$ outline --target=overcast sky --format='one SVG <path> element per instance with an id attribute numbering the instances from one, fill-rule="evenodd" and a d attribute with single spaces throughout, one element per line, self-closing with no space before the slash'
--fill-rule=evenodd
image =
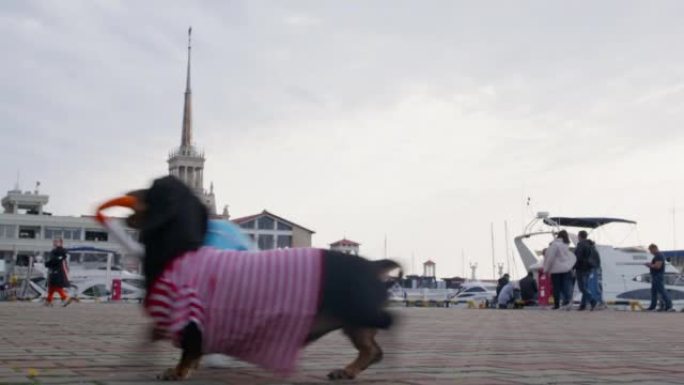
<path id="1" fill-rule="evenodd" d="M 234 218 L 268 210 L 316 231 L 313 245 L 322 247 L 345 236 L 362 244 L 362 253 L 372 258 L 382 258 L 386 235 L 389 255 L 402 261 L 410 271 L 428 258 L 436 261 L 438 276 L 462 275 L 464 261 L 479 263 L 478 276 L 488 279 L 492 274 L 490 224 L 494 223 L 496 260 L 505 262 L 504 220 L 514 236 L 538 209 L 559 215 L 625 217 L 639 221 L 638 242 L 684 247 L 684 180 L 681 169 L 684 158 L 684 64 L 683 2 L 577 1 L 464 2 L 452 1 L 17 1 L 0 2 L 0 84 L 0 170 L 0 190 L 13 188 L 19 171 L 22 190 L 32 189 L 37 179 L 51 198 L 47 211 L 65 215 L 91 214 L 98 203 L 121 192 L 146 186 L 153 178 L 167 174 L 166 154 L 180 143 L 188 25 L 193 25 L 193 75 L 194 143 L 206 152 L 205 187 L 213 180 L 219 208 L 227 203 Z"/>

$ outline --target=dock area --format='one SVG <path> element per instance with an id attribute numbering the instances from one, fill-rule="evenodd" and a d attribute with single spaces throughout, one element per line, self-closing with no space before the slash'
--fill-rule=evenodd
<path id="1" fill-rule="evenodd" d="M 653 313 L 607 310 L 598 312 L 429 308 L 394 308 L 400 319 L 397 329 L 381 334 L 378 339 L 385 352 L 385 360 L 370 368 L 355 380 L 340 383 L 367 384 L 684 384 L 684 338 L 681 333 L 684 323 L 684 313 Z M 141 342 L 147 321 L 137 304 L 74 304 L 68 307 L 47 308 L 37 303 L 0 302 L 0 384 L 52 384 L 127 385 L 160 384 L 155 375 L 176 363 L 180 352 L 168 343 L 146 345 Z M 328 371 L 343 367 L 355 357 L 355 350 L 340 332 L 335 332 L 306 348 L 299 362 L 299 370 L 290 378 L 278 378 L 259 368 L 239 361 L 229 360 L 225 368 L 201 368 L 182 384 L 255 384 L 330 384 L 326 377 Z"/>

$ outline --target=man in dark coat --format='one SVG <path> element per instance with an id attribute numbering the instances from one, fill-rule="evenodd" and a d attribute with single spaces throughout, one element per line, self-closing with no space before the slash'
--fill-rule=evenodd
<path id="1" fill-rule="evenodd" d="M 69 287 L 67 260 L 67 255 L 66 251 L 63 247 L 63 243 L 61 238 L 53 239 L 53 249 L 50 254 L 49 258 L 45 261 L 45 265 L 48 269 L 48 292 L 46 301 L 46 305 L 48 306 L 52 305 L 52 299 L 55 292 L 57 292 L 65 306 L 71 303 L 73 299 L 70 299 L 63 289 Z"/>
<path id="2" fill-rule="evenodd" d="M 653 257 L 652 262 L 644 264 L 650 269 L 651 277 L 651 303 L 647 311 L 654 311 L 656 308 L 658 295 L 660 295 L 665 304 L 663 311 L 674 311 L 670 296 L 664 285 L 665 265 L 665 259 L 663 255 L 655 244 L 649 245 L 649 250 Z"/>
<path id="3" fill-rule="evenodd" d="M 538 288 L 537 283 L 534 277 L 532 272 L 530 271 L 524 278 L 520 280 L 520 285 L 521 299 L 527 304 L 532 304 L 536 303 L 538 294 Z"/>
<path id="4" fill-rule="evenodd" d="M 498 297 L 502 289 L 509 283 L 510 279 L 510 277 L 508 273 L 506 273 L 498 280 L 497 285 L 496 292 L 496 296 Z"/>
<path id="5" fill-rule="evenodd" d="M 588 239 L 588 235 L 586 231 L 582 230 L 578 234 L 579 241 L 576 246 L 575 253 L 577 260 L 575 266 L 575 271 L 577 279 L 578 288 L 582 294 L 581 302 L 578 310 L 585 310 L 588 303 L 590 303 L 592 311 L 596 307 L 597 301 L 592 295 L 589 289 L 589 280 L 590 274 L 595 267 L 596 262 L 593 254 L 596 253 L 594 242 Z"/>

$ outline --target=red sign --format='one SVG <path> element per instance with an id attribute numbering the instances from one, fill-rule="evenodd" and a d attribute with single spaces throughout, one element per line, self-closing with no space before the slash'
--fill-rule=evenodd
<path id="1" fill-rule="evenodd" d="M 117 301 L 122 299 L 122 292 L 121 279 L 115 278 L 117 279 L 113 279 L 112 284 L 112 299 L 113 301 Z"/>
<path id="2" fill-rule="evenodd" d="M 552 290 L 551 281 L 549 275 L 538 271 L 538 285 L 539 289 L 538 298 L 538 304 L 541 306 L 548 306 L 552 294 Z"/>

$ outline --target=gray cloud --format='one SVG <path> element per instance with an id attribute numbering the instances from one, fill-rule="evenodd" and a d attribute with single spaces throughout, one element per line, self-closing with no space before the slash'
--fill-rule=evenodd
<path id="1" fill-rule="evenodd" d="M 434 258 L 444 274 L 461 273 L 460 250 L 482 261 L 482 272 L 488 274 L 489 223 L 508 221 L 517 230 L 530 213 L 521 205 L 525 196 L 532 195 L 535 207 L 570 214 L 606 214 L 632 216 L 644 222 L 644 238 L 671 243 L 666 211 L 684 187 L 675 170 L 682 157 L 683 53 L 678 48 L 684 29 L 678 17 L 684 5 L 675 1 L 652 2 L 486 3 L 439 1 L 278 2 L 237 0 L 228 2 L 130 1 L 11 1 L 0 4 L 0 47 L 8 58 L 0 63 L 0 117 L 2 126 L 0 186 L 12 187 L 19 169 L 25 189 L 38 179 L 52 195 L 51 210 L 66 214 L 87 213 L 101 199 L 141 185 L 166 172 L 165 154 L 179 143 L 185 64 L 185 30 L 193 24 L 193 81 L 196 142 L 208 155 L 206 175 L 215 181 L 220 203 L 229 203 L 236 216 L 267 208 L 317 230 L 316 241 L 321 246 L 345 235 L 361 242 L 368 255 L 379 256 L 387 233 L 392 254 L 405 260 Z"/>

